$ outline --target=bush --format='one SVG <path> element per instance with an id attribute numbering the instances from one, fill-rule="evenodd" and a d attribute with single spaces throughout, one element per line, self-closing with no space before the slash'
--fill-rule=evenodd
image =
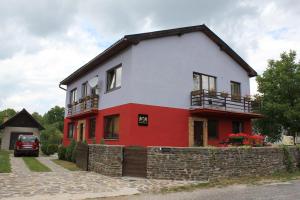
<path id="1" fill-rule="evenodd" d="M 44 153 L 42 154 L 49 155 L 47 150 L 48 148 L 48 144 L 47 143 L 43 143 L 41 146 L 41 151 Z"/>
<path id="2" fill-rule="evenodd" d="M 75 163 L 76 161 L 76 155 L 77 143 L 76 143 L 72 152 L 72 154 L 71 161 Z"/>
<path id="3" fill-rule="evenodd" d="M 66 149 L 66 160 L 73 162 L 75 162 L 73 155 L 73 152 L 75 148 L 76 144 L 75 140 L 72 140 L 70 144 Z"/>
<path id="4" fill-rule="evenodd" d="M 47 151 L 48 155 L 52 155 L 57 152 L 58 148 L 58 145 L 56 144 L 49 144 L 47 147 Z"/>
<path id="5" fill-rule="evenodd" d="M 62 145 L 61 144 L 58 148 L 58 158 L 61 160 L 66 160 L 66 148 Z"/>

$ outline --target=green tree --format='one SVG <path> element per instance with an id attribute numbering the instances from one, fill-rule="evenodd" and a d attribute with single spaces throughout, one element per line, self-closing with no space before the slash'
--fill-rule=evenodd
<path id="1" fill-rule="evenodd" d="M 44 121 L 43 116 L 36 112 L 35 112 L 33 114 L 32 112 L 33 119 L 34 117 L 36 121 L 37 120 L 41 125 L 44 125 Z"/>
<path id="2" fill-rule="evenodd" d="M 4 121 L 4 119 L 7 115 L 8 118 L 10 118 L 16 114 L 17 112 L 13 109 L 10 108 L 6 109 L 2 111 L 0 111 L 0 123 L 1 125 Z"/>
<path id="3" fill-rule="evenodd" d="M 295 133 L 300 132 L 300 63 L 296 61 L 296 51 L 291 51 L 282 53 L 279 60 L 270 60 L 267 69 L 262 75 L 257 77 L 259 97 L 262 102 L 262 107 L 261 111 L 265 118 L 260 120 L 255 120 L 255 129 L 266 135 L 268 135 L 271 141 L 277 141 L 280 139 L 282 131 L 286 131 L 290 135 L 295 135 Z"/>
<path id="4" fill-rule="evenodd" d="M 45 124 L 51 124 L 56 126 L 61 132 L 63 131 L 64 117 L 65 111 L 64 107 L 63 107 L 56 106 L 52 108 L 43 116 Z"/>

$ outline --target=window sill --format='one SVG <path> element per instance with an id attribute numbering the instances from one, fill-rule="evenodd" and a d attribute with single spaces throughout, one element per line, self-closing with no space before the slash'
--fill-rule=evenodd
<path id="1" fill-rule="evenodd" d="M 106 90 L 105 94 L 112 92 L 121 88 L 121 86 L 117 87 L 112 89 Z"/>
<path id="2" fill-rule="evenodd" d="M 119 140 L 119 138 L 104 138 L 104 141 L 115 141 Z"/>

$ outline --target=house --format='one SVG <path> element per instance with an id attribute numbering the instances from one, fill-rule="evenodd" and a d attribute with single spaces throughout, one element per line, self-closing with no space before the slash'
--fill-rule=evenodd
<path id="1" fill-rule="evenodd" d="M 19 112 L 15 115 L 9 119 L 6 119 L 0 126 L 0 131 L 2 132 L 2 136 L 1 149 L 8 150 L 13 150 L 14 148 L 15 143 L 19 135 L 34 135 L 38 136 L 40 135 L 40 131 L 44 129 L 42 125 L 38 122 L 24 109 L 23 110 Z"/>
<path id="2" fill-rule="evenodd" d="M 251 119 L 261 117 L 261 115 L 254 112 L 255 105 L 249 98 L 250 91 L 249 78 L 257 75 L 256 71 L 252 68 L 222 40 L 205 25 L 193 26 L 125 36 L 93 59 L 60 82 L 60 87 L 66 86 L 66 113 L 64 131 L 64 145 L 68 145 L 72 139 L 94 143 L 100 143 L 101 139 L 107 144 L 114 144 L 148 146 L 195 146 L 218 145 L 230 133 L 242 132 L 252 134 Z"/>

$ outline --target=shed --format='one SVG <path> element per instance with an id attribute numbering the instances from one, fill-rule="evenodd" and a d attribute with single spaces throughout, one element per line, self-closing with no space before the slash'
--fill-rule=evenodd
<path id="1" fill-rule="evenodd" d="M 40 131 L 44 129 L 44 127 L 36 120 L 34 118 L 31 114 L 26 111 L 26 109 L 23 109 L 23 110 L 19 112 L 15 115 L 0 125 L 0 131 L 2 132 L 2 136 L 1 149 L 8 150 L 12 150 L 14 149 L 14 145 L 19 135 L 35 135 L 39 137 L 40 135 Z"/>

